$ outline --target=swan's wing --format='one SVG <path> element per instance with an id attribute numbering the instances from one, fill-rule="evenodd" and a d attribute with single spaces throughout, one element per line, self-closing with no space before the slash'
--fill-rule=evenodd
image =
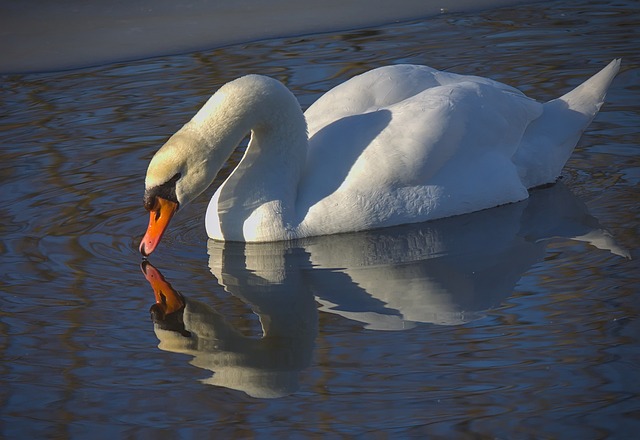
<path id="1" fill-rule="evenodd" d="M 455 85 L 464 82 L 471 82 L 485 85 L 508 94 L 525 97 L 520 91 L 508 85 L 486 78 L 439 71 L 428 66 L 412 65 L 394 65 L 374 69 L 359 75 L 335 87 L 326 93 L 305 111 L 310 137 L 325 126 L 343 117 L 362 114 L 390 106 L 406 100 L 426 90 L 434 87 Z"/>
<path id="2" fill-rule="evenodd" d="M 405 100 L 421 92 L 426 89 L 440 85 L 436 78 L 436 70 L 426 66 L 404 65 L 382 67 L 366 72 L 350 79 L 327 92 L 308 108 L 305 113 L 310 137 L 327 125 L 344 117 L 363 114 L 380 109 Z"/>
<path id="3" fill-rule="evenodd" d="M 315 199 L 327 196 L 339 187 L 343 190 L 355 190 L 429 184 L 445 165 L 450 172 L 467 167 L 477 165 L 476 159 L 488 153 L 498 154 L 510 159 L 516 149 L 528 124 L 542 113 L 542 105 L 528 98 L 516 89 L 488 79 L 442 72 L 423 66 L 402 65 L 377 69 L 354 78 L 333 89 L 317 101 L 305 114 L 309 125 L 310 147 L 302 190 L 314 193 Z"/>

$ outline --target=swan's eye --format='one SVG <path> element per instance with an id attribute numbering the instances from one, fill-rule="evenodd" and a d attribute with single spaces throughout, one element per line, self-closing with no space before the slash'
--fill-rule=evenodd
<path id="1" fill-rule="evenodd" d="M 145 194 L 144 201 L 144 208 L 148 211 L 152 211 L 157 203 L 157 201 L 156 197 Z"/>

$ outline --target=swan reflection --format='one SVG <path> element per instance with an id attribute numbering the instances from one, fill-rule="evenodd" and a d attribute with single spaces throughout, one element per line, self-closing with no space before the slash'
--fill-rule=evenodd
<path id="1" fill-rule="evenodd" d="M 625 257 L 629 256 L 587 211 L 586 206 L 560 182 L 550 188 L 535 190 L 526 201 L 470 214 L 426 223 L 358 233 L 309 238 L 298 241 L 256 244 L 208 241 L 210 270 L 226 290 L 250 306 L 260 319 L 263 331 L 261 339 L 244 336 L 208 305 L 182 297 L 149 262 L 143 263 L 143 271 L 154 289 L 156 300 L 152 313 L 160 349 L 193 355 L 192 364 L 215 373 L 206 383 L 241 390 L 255 397 L 277 397 L 294 392 L 298 386 L 298 373 L 310 364 L 318 323 L 317 310 L 336 314 L 377 330 L 403 330 L 421 323 L 459 325 L 481 317 L 482 313 L 506 300 L 524 273 L 543 259 L 547 240 L 558 236 L 580 240 Z"/>
<path id="2" fill-rule="evenodd" d="M 212 371 L 214 375 L 202 382 L 243 391 L 253 397 L 272 398 L 286 395 L 298 390 L 298 373 L 310 364 L 314 341 L 317 331 L 317 308 L 312 295 L 280 291 L 276 285 L 269 285 L 261 282 L 253 283 L 251 274 L 247 274 L 245 282 L 253 287 L 254 295 L 241 299 L 250 304 L 260 319 L 263 331 L 262 338 L 245 337 L 225 320 L 220 314 L 207 304 L 184 297 L 167 282 L 158 270 L 146 261 L 142 263 L 142 271 L 154 290 L 157 302 L 151 308 L 154 330 L 160 342 L 159 346 L 161 350 L 192 355 L 191 365 Z"/>

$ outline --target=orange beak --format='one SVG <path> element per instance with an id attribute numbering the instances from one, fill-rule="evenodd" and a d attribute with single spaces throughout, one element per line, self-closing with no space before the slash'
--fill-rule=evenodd
<path id="1" fill-rule="evenodd" d="M 176 291 L 157 269 L 147 261 L 143 261 L 141 265 L 142 272 L 147 280 L 150 284 L 154 292 L 156 300 L 156 305 L 162 312 L 164 316 L 168 315 L 181 309 L 185 304 L 184 299 L 180 293 Z"/>
<path id="2" fill-rule="evenodd" d="M 154 206 L 150 211 L 150 218 L 147 230 L 140 244 L 139 250 L 143 256 L 148 256 L 155 250 L 168 226 L 171 219 L 175 213 L 178 207 L 177 203 L 164 199 L 160 197 L 156 197 L 156 202 Z"/>

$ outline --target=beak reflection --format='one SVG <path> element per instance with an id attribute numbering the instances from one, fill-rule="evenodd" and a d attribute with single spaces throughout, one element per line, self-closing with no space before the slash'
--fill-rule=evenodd
<path id="1" fill-rule="evenodd" d="M 141 263 L 141 269 L 146 279 L 150 284 L 154 292 L 156 302 L 151 306 L 150 311 L 153 322 L 158 325 L 163 329 L 177 332 L 184 336 L 189 337 L 190 333 L 184 328 L 183 315 L 185 304 L 184 297 L 176 290 L 171 285 L 164 277 L 159 270 L 146 260 Z"/>
<path id="2" fill-rule="evenodd" d="M 147 261 L 143 261 L 141 264 L 141 269 L 147 280 L 150 283 L 155 295 L 156 301 L 155 305 L 162 314 L 164 316 L 174 313 L 184 308 L 185 303 L 183 297 L 178 291 L 174 289 L 157 268 Z"/>

